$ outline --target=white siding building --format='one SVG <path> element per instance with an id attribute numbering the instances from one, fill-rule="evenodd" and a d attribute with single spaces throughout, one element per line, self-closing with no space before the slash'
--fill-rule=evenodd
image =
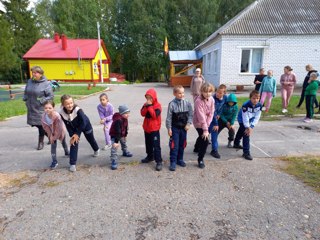
<path id="1" fill-rule="evenodd" d="M 194 49 L 200 51 L 203 58 L 203 73 L 206 80 L 217 86 L 222 83 L 229 85 L 253 85 L 253 81 L 260 68 L 263 67 L 267 70 L 272 68 L 275 77 L 278 81 L 283 71 L 283 66 L 290 65 L 297 76 L 298 83 L 301 85 L 306 74 L 305 65 L 309 64 L 313 65 L 315 69 L 320 69 L 320 0 L 304 0 L 303 3 L 295 0 L 258 0 L 253 3 L 215 32 Z"/>

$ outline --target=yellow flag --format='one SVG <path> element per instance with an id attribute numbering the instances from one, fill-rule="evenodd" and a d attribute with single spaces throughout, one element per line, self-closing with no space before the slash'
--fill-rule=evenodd
<path id="1" fill-rule="evenodd" d="M 164 46 L 164 51 L 165 55 L 168 55 L 169 50 L 168 46 L 168 42 L 167 37 L 165 37 Z"/>

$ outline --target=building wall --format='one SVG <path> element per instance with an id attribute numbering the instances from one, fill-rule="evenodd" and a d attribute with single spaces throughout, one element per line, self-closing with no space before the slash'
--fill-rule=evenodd
<path id="1" fill-rule="evenodd" d="M 201 52 L 203 56 L 203 74 L 206 80 L 207 81 L 211 83 L 217 87 L 218 86 L 220 82 L 221 62 L 222 44 L 221 37 L 217 37 L 213 42 L 205 46 L 201 49 Z M 213 52 L 217 51 L 217 55 Z M 216 61 L 215 57 L 217 57 Z"/>
<path id="2" fill-rule="evenodd" d="M 99 52 L 98 52 L 93 60 L 85 60 L 81 59 L 80 61 L 76 60 L 51 60 L 43 59 L 29 60 L 30 70 L 34 66 L 41 66 L 45 73 L 44 75 L 49 79 L 68 81 L 91 81 L 93 80 L 98 81 L 99 79 L 98 63 L 100 58 Z M 103 71 L 103 78 L 109 78 L 109 64 L 103 65 L 102 69 Z M 104 51 L 102 51 L 102 61 L 107 59 L 106 55 Z"/>
<path id="3" fill-rule="evenodd" d="M 98 51 L 95 57 L 92 62 L 92 69 L 94 69 L 93 74 L 93 76 L 95 80 L 99 80 L 99 72 L 97 66 L 99 65 L 100 57 L 99 51 Z M 109 64 L 101 64 L 103 65 L 102 70 L 103 78 L 109 78 Z M 106 55 L 102 48 L 101 49 L 101 56 L 102 60 L 108 60 Z"/>
<path id="4" fill-rule="evenodd" d="M 279 85 L 279 80 L 283 70 L 284 66 L 289 65 L 293 68 L 294 72 L 297 76 L 298 84 L 302 84 L 303 81 L 306 74 L 305 67 L 306 64 L 312 64 L 315 69 L 320 69 L 320 35 L 299 36 L 261 36 L 257 37 L 251 36 L 222 36 L 222 46 L 220 74 L 220 83 L 224 83 L 228 85 L 246 84 L 253 84 L 253 80 L 256 74 L 246 73 L 241 73 L 240 71 L 241 55 L 242 47 L 259 46 L 265 47 L 263 57 L 263 66 L 266 70 L 271 69 L 274 71 L 274 75 Z"/>
<path id="5" fill-rule="evenodd" d="M 79 80 L 88 81 L 92 80 L 91 71 L 91 66 L 92 60 L 81 60 L 80 63 L 76 60 L 54 60 L 38 59 L 36 60 L 29 60 L 29 64 L 30 68 L 37 65 L 42 67 L 44 71 L 44 75 L 49 79 L 60 80 Z"/>

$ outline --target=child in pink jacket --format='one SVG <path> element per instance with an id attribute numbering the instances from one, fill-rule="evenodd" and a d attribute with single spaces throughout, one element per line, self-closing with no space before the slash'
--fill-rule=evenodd
<path id="1" fill-rule="evenodd" d="M 203 159 L 209 142 L 208 138 L 209 136 L 209 127 L 212 120 L 215 108 L 214 104 L 214 100 L 212 97 L 214 90 L 214 86 L 209 83 L 204 83 L 201 87 L 200 91 L 201 95 L 196 98 L 194 106 L 194 112 L 193 123 L 199 135 L 195 143 L 194 152 L 198 152 L 198 167 L 203 168 L 205 167 Z"/>
<path id="2" fill-rule="evenodd" d="M 53 169 L 57 167 L 58 165 L 57 157 L 56 156 L 57 140 L 60 140 L 64 149 L 65 155 L 68 156 L 69 152 L 67 144 L 65 138 L 66 129 L 64 124 L 59 113 L 55 111 L 54 106 L 55 108 L 55 103 L 51 100 L 47 100 L 44 104 L 44 113 L 41 120 L 42 124 L 43 127 L 48 137 L 51 144 L 51 150 L 52 162 L 50 168 Z"/>

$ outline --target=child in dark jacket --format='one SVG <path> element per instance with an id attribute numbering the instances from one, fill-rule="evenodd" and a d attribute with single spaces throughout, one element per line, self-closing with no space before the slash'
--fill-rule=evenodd
<path id="1" fill-rule="evenodd" d="M 99 147 L 94 137 L 93 130 L 92 126 L 89 119 L 85 114 L 81 108 L 74 104 L 73 98 L 69 95 L 63 95 L 61 98 L 61 103 L 62 107 L 60 111 L 60 114 L 65 124 L 70 137 L 70 171 L 75 173 L 76 169 L 76 165 L 78 152 L 78 148 L 81 134 L 82 132 L 94 151 L 93 157 L 98 157 L 100 152 Z"/>
<path id="2" fill-rule="evenodd" d="M 238 129 L 235 140 L 234 141 L 234 148 L 243 149 L 243 154 L 242 156 L 247 160 L 253 160 L 253 159 L 250 153 L 250 136 L 252 135 L 254 127 L 255 127 L 259 120 L 261 115 L 262 105 L 259 101 L 260 97 L 260 95 L 258 91 L 254 90 L 250 93 L 250 100 L 246 101 L 242 106 L 238 114 L 239 129 Z M 243 148 L 240 144 L 240 141 L 243 137 Z"/>
<path id="3" fill-rule="evenodd" d="M 168 131 L 168 134 L 170 138 L 170 145 L 169 143 L 170 151 L 170 166 L 169 171 L 175 171 L 176 167 L 176 164 L 182 167 L 187 166 L 183 159 L 184 153 L 184 148 L 186 147 L 187 133 L 193 120 L 193 113 L 192 106 L 190 102 L 184 99 L 184 90 L 183 86 L 179 85 L 174 87 L 173 92 L 175 98 L 169 103 L 166 121 L 166 127 Z"/>
<path id="4" fill-rule="evenodd" d="M 141 160 L 142 163 L 148 163 L 154 160 L 156 161 L 156 170 L 161 172 L 162 168 L 162 160 L 160 142 L 160 137 L 161 119 L 161 115 L 162 109 L 161 105 L 158 101 L 156 92 L 153 88 L 146 91 L 145 97 L 147 101 L 144 104 L 141 109 L 141 116 L 144 116 L 143 126 L 145 138 L 145 142 L 147 157 Z"/>
<path id="5" fill-rule="evenodd" d="M 118 166 L 118 157 L 117 150 L 120 144 L 123 154 L 121 155 L 127 157 L 131 157 L 134 155 L 128 151 L 127 146 L 126 138 L 128 133 L 128 119 L 130 111 L 128 107 L 124 105 L 122 105 L 118 107 L 119 111 L 113 115 L 112 124 L 110 130 L 111 141 L 112 143 L 110 160 L 111 158 L 111 168 L 112 170 L 116 170 Z"/>
<path id="6" fill-rule="evenodd" d="M 213 145 L 214 147 L 211 153 L 212 156 L 216 158 L 220 158 L 220 154 L 218 152 L 218 136 L 219 134 L 225 127 L 228 128 L 228 148 L 232 148 L 231 144 L 234 139 L 235 133 L 234 123 L 237 116 L 238 111 L 237 100 L 235 94 L 230 94 L 227 98 L 226 102 L 223 105 L 219 114 L 218 123 L 218 131 L 212 131 L 212 135 L 211 133 Z"/>

